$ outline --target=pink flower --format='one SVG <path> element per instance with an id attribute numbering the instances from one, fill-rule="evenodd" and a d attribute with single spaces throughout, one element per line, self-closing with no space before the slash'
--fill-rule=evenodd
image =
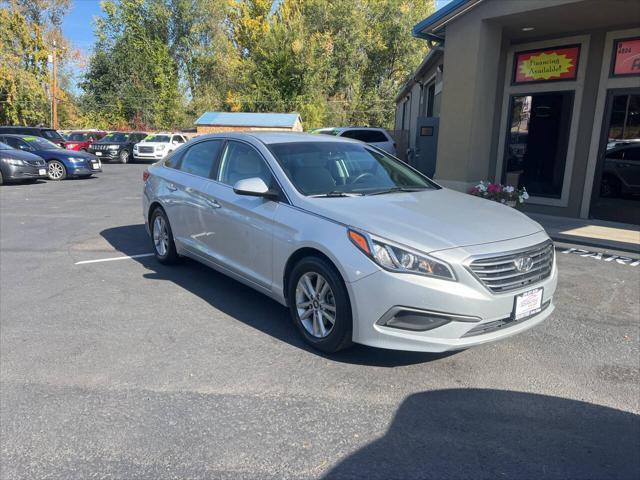
<path id="1" fill-rule="evenodd" d="M 488 192 L 493 193 L 500 193 L 502 189 L 500 184 L 492 183 L 490 183 L 487 188 Z"/>

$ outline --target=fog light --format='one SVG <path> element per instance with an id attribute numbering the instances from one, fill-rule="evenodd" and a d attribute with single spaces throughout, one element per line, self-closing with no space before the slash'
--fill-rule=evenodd
<path id="1" fill-rule="evenodd" d="M 415 331 L 425 331 L 434 329 L 444 325 L 452 321 L 452 318 L 444 315 L 435 315 L 431 313 L 424 313 L 412 311 L 400 311 L 384 323 L 385 326 L 401 329 Z"/>

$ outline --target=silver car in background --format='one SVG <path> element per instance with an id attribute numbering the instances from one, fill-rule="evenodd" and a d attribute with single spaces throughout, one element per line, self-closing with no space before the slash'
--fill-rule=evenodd
<path id="1" fill-rule="evenodd" d="M 260 132 L 205 135 L 179 148 L 163 161 L 152 165 L 144 175 L 143 214 L 158 261 L 172 264 L 182 256 L 193 258 L 266 294 L 289 308 L 294 323 L 308 344 L 327 352 L 339 351 L 354 342 L 389 349 L 438 352 L 456 350 L 504 338 L 531 328 L 551 315 L 557 279 L 553 244 L 541 226 L 510 207 L 443 188 L 386 152 L 354 140 L 320 135 Z"/>

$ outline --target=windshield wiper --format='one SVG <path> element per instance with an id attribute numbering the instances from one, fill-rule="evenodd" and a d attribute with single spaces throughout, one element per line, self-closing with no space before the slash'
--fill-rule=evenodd
<path id="1" fill-rule="evenodd" d="M 361 196 L 364 194 L 360 193 L 349 193 L 335 190 L 325 193 L 313 195 L 310 195 L 311 198 L 316 198 L 337 197 L 344 197 Z"/>
<path id="2" fill-rule="evenodd" d="M 367 194 L 368 196 L 399 192 L 416 192 L 426 190 L 429 188 L 427 187 L 400 187 L 396 186 L 388 189 L 372 192 Z"/>

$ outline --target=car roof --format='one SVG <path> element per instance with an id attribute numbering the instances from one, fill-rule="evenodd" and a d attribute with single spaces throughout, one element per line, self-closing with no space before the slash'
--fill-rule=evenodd
<path id="1" fill-rule="evenodd" d="M 40 138 L 44 138 L 42 137 L 36 136 L 28 134 L 24 134 L 4 133 L 0 133 L 3 137 L 17 138 L 21 139 L 31 137 Z"/>
<path id="2" fill-rule="evenodd" d="M 282 143 L 320 142 L 328 142 L 361 143 L 356 140 L 333 136 L 322 135 L 300 132 L 266 131 L 247 131 L 243 132 L 229 132 L 205 135 L 198 137 L 199 140 L 205 138 L 216 138 L 243 139 L 252 138 L 257 140 L 266 145 Z"/>
<path id="3" fill-rule="evenodd" d="M 348 127 L 337 127 L 333 128 L 333 130 L 342 132 L 350 130 L 362 130 L 381 131 L 385 131 L 386 133 L 386 129 L 381 127 L 366 127 L 350 126 Z"/>

